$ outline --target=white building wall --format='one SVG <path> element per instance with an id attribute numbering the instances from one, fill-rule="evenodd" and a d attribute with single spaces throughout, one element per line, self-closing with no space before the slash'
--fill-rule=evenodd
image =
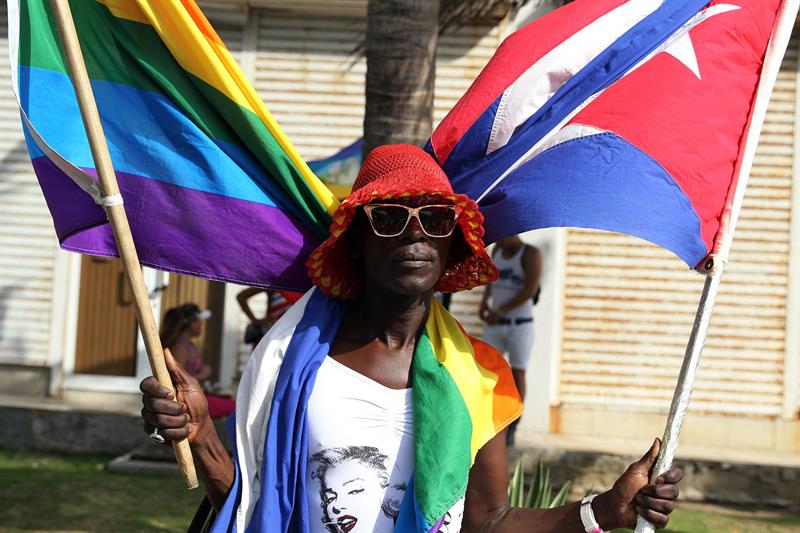
<path id="1" fill-rule="evenodd" d="M 51 326 L 54 307 L 54 280 L 58 256 L 58 244 L 49 213 L 31 166 L 22 132 L 17 102 L 11 87 L 10 70 L 8 61 L 7 10 L 6 3 L 0 5 L 0 110 L 0 224 L 0 362 L 44 367 L 50 359 L 51 345 Z"/>
<path id="2" fill-rule="evenodd" d="M 668 407 L 704 279 L 688 269 L 670 253 L 632 237 L 584 230 L 570 230 L 568 240 L 566 303 L 560 396 L 565 404 L 607 405 L 664 411 Z M 792 204 L 791 197 L 797 58 L 797 39 L 786 58 L 770 104 L 735 236 L 729 264 L 720 291 L 693 397 L 692 411 L 719 415 L 778 417 L 782 415 L 786 324 L 787 286 L 797 281 L 788 279 L 789 236 Z"/>

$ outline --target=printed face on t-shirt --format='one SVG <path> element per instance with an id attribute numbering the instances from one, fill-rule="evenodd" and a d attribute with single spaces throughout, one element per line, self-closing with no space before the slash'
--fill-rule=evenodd
<path id="1" fill-rule="evenodd" d="M 330 466 L 326 472 L 321 484 L 323 503 L 328 525 L 333 527 L 337 532 L 346 533 L 359 533 L 362 529 L 358 527 L 360 519 L 364 524 L 375 524 L 376 515 L 381 512 L 381 506 L 386 486 L 386 482 L 374 467 L 367 465 L 356 459 L 352 459 Z M 367 526 L 362 531 L 372 531 L 371 526 Z"/>

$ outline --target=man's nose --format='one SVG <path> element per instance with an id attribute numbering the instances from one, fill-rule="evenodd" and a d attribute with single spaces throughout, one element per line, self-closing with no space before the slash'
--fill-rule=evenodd
<path id="1" fill-rule="evenodd" d="M 424 240 L 427 236 L 422 229 L 421 225 L 417 217 L 412 216 L 409 221 L 401 237 L 415 242 L 420 240 Z"/>

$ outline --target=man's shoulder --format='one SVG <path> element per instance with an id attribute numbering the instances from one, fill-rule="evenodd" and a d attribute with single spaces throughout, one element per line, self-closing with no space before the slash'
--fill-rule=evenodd
<path id="1" fill-rule="evenodd" d="M 523 244 L 524 247 L 522 257 L 522 263 L 523 267 L 535 267 L 536 264 L 541 262 L 542 255 L 540 250 L 536 246 L 528 244 Z"/>

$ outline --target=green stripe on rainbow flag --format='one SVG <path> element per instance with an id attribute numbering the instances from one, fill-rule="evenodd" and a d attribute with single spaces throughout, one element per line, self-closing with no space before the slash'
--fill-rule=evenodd
<path id="1" fill-rule="evenodd" d="M 415 443 L 415 477 L 414 486 L 415 496 L 424 517 L 432 525 L 465 493 L 468 475 L 473 459 L 470 452 L 470 437 L 473 428 L 469 412 L 456 384 L 445 367 L 437 360 L 428 331 L 424 331 L 417 344 L 412 365 L 412 377 Z"/>
<path id="2" fill-rule="evenodd" d="M 316 177 L 282 130 L 224 45 L 193 0 L 181 0 L 181 4 L 159 0 L 135 0 L 150 21 L 167 47 L 182 67 L 218 90 L 230 99 L 245 108 L 254 112 L 300 175 L 306 187 L 310 189 L 330 216 L 339 204 L 331 192 Z M 113 0 L 118 3 L 124 0 Z"/>
<path id="3" fill-rule="evenodd" d="M 418 342 L 412 369 L 412 385 L 414 390 L 415 464 L 415 497 L 425 520 L 432 524 L 441 518 L 465 493 L 470 469 L 480 448 L 495 436 L 521 414 L 522 408 L 509 367 L 500 354 L 490 346 L 468 336 L 453 317 L 434 298 L 423 334 Z"/>
<path id="4" fill-rule="evenodd" d="M 331 209 L 335 208 L 336 200 L 327 188 L 309 170 L 276 124 L 267 124 L 252 110 L 253 104 L 241 105 L 224 94 L 213 85 L 182 68 L 167 48 L 153 26 L 139 21 L 147 19 L 142 12 L 137 20 L 115 17 L 104 4 L 92 1 L 84 1 L 73 8 L 73 15 L 91 80 L 110 81 L 145 91 L 164 94 L 183 110 L 187 117 L 212 139 L 234 144 L 253 155 L 288 196 L 287 206 L 312 225 L 321 237 L 327 234 Z M 20 65 L 50 70 L 66 74 L 66 67 L 53 31 L 54 23 L 44 1 L 30 0 L 21 4 L 21 15 L 24 35 L 28 30 L 31 38 L 20 42 Z M 244 77 L 230 56 L 231 64 L 226 66 L 225 74 L 231 78 Z M 129 11 L 139 8 L 131 0 L 110 3 L 124 6 Z M 230 55 L 222 44 L 215 44 L 217 58 L 222 51 Z M 204 39 L 208 39 L 206 32 L 197 31 Z M 160 9 L 167 3 L 157 4 Z M 239 86 L 239 81 L 229 83 Z"/>

